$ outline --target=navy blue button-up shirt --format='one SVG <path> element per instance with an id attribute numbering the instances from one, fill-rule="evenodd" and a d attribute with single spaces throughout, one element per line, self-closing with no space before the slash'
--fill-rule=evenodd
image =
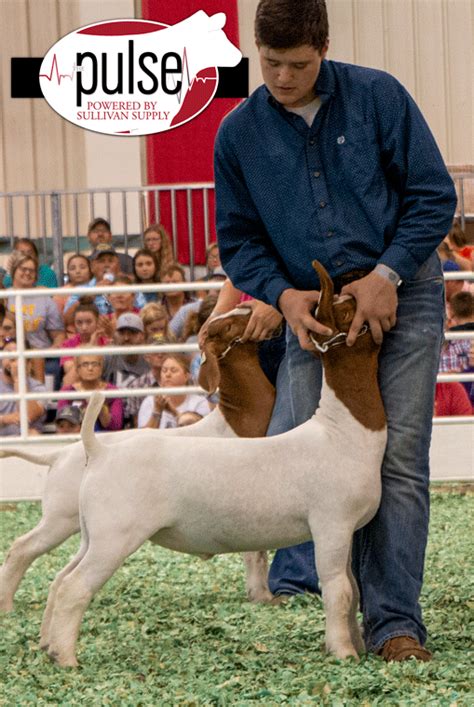
<path id="1" fill-rule="evenodd" d="M 318 280 L 311 265 L 312 259 L 319 259 L 333 277 L 355 269 L 372 269 L 378 262 L 389 266 L 404 279 L 410 279 L 441 241 L 450 228 L 456 203 L 454 187 L 430 130 L 415 103 L 395 78 L 383 72 L 332 61 L 323 61 L 315 90 L 323 102 L 310 129 L 302 117 L 283 109 L 263 85 L 224 119 L 217 136 L 215 150 L 216 218 L 219 248 L 224 269 L 238 289 L 274 305 L 285 288 L 318 289 Z"/>

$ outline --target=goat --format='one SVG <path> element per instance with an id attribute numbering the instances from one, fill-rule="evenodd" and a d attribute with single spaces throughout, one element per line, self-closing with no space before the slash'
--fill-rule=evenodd
<path id="1" fill-rule="evenodd" d="M 94 434 L 93 427 L 102 402 L 100 393 L 91 399 L 81 431 L 88 462 L 80 496 L 82 538 L 79 552 L 52 582 L 43 621 L 41 645 L 59 666 L 77 666 L 75 647 L 83 615 L 92 598 L 125 560 L 148 539 L 166 548 L 206 557 L 221 553 L 283 547 L 313 538 L 326 618 L 326 649 L 339 658 L 356 657 L 365 649 L 356 619 L 359 592 L 350 568 L 353 532 L 371 520 L 378 508 L 381 491 L 381 466 L 386 444 L 386 418 L 377 380 L 378 350 L 367 327 L 352 348 L 342 345 L 357 307 L 353 298 L 333 298 L 333 284 L 324 268 L 314 260 L 321 281 L 321 292 L 316 319 L 333 331 L 332 336 L 313 335 L 313 341 L 322 356 L 324 375 L 320 405 L 310 420 L 286 434 L 258 439 L 215 439 L 211 446 L 206 438 L 182 440 L 178 448 L 164 436 L 150 445 L 137 445 L 127 440 L 106 448 Z"/>
<path id="2" fill-rule="evenodd" d="M 109 446 L 125 439 L 145 444 L 153 444 L 155 440 L 164 434 L 169 437 L 186 436 L 214 437 L 261 436 L 265 434 L 270 419 L 275 397 L 274 389 L 260 368 L 256 342 L 239 342 L 252 313 L 248 308 L 235 310 L 214 318 L 204 347 L 203 362 L 200 369 L 199 382 L 206 389 L 220 387 L 220 401 L 218 407 L 196 424 L 178 429 L 162 430 L 129 430 L 121 432 L 103 433 L 100 440 Z M 54 548 L 79 531 L 79 489 L 84 473 L 86 460 L 82 440 L 59 450 L 41 454 L 13 448 L 0 449 L 0 457 L 18 457 L 39 465 L 50 465 L 42 501 L 42 517 L 38 525 L 13 543 L 0 570 L 0 611 L 12 611 L 15 593 L 27 569 L 35 559 Z M 253 602 L 274 602 L 275 599 L 268 589 L 266 552 L 245 554 L 247 596 Z"/>

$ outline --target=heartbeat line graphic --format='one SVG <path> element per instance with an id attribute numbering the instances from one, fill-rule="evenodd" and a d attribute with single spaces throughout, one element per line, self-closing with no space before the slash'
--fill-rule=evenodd
<path id="1" fill-rule="evenodd" d="M 51 67 L 50 74 L 39 74 L 39 78 L 45 78 L 51 82 L 53 73 L 56 73 L 56 80 L 59 86 L 61 83 L 62 79 L 67 78 L 72 81 L 76 73 L 77 72 L 83 69 L 78 69 L 74 63 L 72 73 L 60 73 L 58 67 L 57 58 L 55 53 L 54 55 Z"/>
<path id="2" fill-rule="evenodd" d="M 195 76 L 191 81 L 190 76 L 186 47 L 184 47 L 182 58 L 183 71 L 181 76 L 183 80 L 181 89 L 177 95 L 179 105 L 182 101 L 182 95 L 186 96 L 187 92 L 192 90 L 196 82 L 206 84 L 207 81 L 216 81 L 216 77 L 211 77 Z M 184 81 L 185 75 L 186 77 L 186 81 Z"/>

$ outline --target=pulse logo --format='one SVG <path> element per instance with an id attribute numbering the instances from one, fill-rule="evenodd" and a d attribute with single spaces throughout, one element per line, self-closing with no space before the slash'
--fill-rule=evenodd
<path id="1" fill-rule="evenodd" d="M 213 99 L 218 85 L 218 66 L 235 67 L 242 58 L 241 53 L 227 38 L 223 30 L 226 20 L 224 12 L 209 16 L 203 11 L 198 12 L 174 26 L 148 21 L 129 19 L 100 22 L 79 29 L 65 36 L 50 48 L 43 60 L 39 75 L 42 92 L 50 106 L 59 114 L 76 125 L 97 132 L 116 135 L 136 136 L 162 132 L 186 123 L 204 110 Z"/>

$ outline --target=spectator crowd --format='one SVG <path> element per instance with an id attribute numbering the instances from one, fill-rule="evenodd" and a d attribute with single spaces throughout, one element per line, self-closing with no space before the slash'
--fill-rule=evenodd
<path id="1" fill-rule="evenodd" d="M 81 355 L 27 359 L 27 387 L 29 392 L 51 392 L 78 393 L 96 390 L 112 391 L 120 388 L 149 389 L 148 396 L 107 397 L 95 429 L 109 431 L 136 427 L 169 428 L 194 423 L 210 412 L 215 402 L 202 395 L 189 394 L 169 395 L 154 393 L 155 388 L 183 387 L 196 384 L 200 355 L 172 354 L 151 351 L 142 355 L 128 352 L 102 356 L 88 351 L 90 347 L 115 346 L 119 349 L 130 346 L 196 342 L 200 330 L 216 306 L 218 292 L 205 288 L 208 281 L 226 281 L 216 243 L 207 249 L 206 274 L 202 279 L 202 290 L 190 293 L 179 288 L 186 280 L 186 269 L 176 261 L 170 237 L 161 224 L 150 225 L 143 234 L 143 245 L 132 257 L 114 248 L 110 224 L 104 218 L 96 218 L 89 225 L 87 235 L 91 250 L 90 254 L 74 253 L 66 261 L 66 286 L 70 294 L 48 295 L 48 288 L 59 286 L 53 269 L 40 261 L 35 241 L 19 237 L 10 256 L 0 292 L 0 347 L 6 352 L 16 352 L 15 300 L 9 293 L 9 288 L 22 289 L 41 288 L 41 296 L 24 296 L 22 312 L 27 349 L 81 349 Z M 66 396 L 55 403 L 28 401 L 27 409 L 29 433 L 78 433 L 88 398 L 72 400 Z M 474 332 L 473 281 L 459 279 L 446 282 L 446 330 L 452 332 Z M 470 382 L 437 383 L 434 415 L 472 415 L 474 402 L 474 384 Z M 469 245 L 457 221 L 438 250 L 445 272 L 473 271 L 474 267 L 474 246 Z M 457 338 L 445 342 L 440 358 L 440 372 L 474 372 L 474 340 Z M 0 401 L 0 436 L 20 434 L 19 404 L 15 401 Z M 4 358 L 0 370 L 0 395 L 18 391 L 18 358 Z M 126 293 L 115 291 L 117 285 L 170 283 L 177 287 L 166 292 Z M 237 303 L 242 296 L 227 279 L 221 300 Z M 107 294 L 80 296 L 73 289 L 88 286 L 106 286 Z"/>
<path id="2" fill-rule="evenodd" d="M 29 434 L 54 433 L 78 433 L 88 397 L 72 399 L 67 394 L 88 393 L 95 390 L 113 391 L 119 388 L 149 388 L 149 395 L 124 397 L 107 397 L 97 421 L 96 431 L 111 431 L 133 427 L 169 428 L 193 423 L 209 413 L 215 403 L 203 395 L 155 395 L 153 389 L 196 385 L 199 358 L 195 355 L 158 353 L 140 354 L 126 352 L 113 355 L 98 355 L 95 349 L 106 346 L 126 347 L 140 345 L 164 345 L 197 340 L 196 322 L 202 309 L 208 317 L 215 305 L 219 293 L 205 289 L 207 281 L 225 281 L 215 243 L 208 248 L 206 273 L 201 292 L 185 292 L 178 286 L 186 281 L 186 270 L 175 260 L 170 237 L 161 224 L 150 225 L 143 234 L 143 245 L 132 257 L 114 247 L 110 225 L 104 218 L 96 218 L 89 224 L 87 236 L 91 249 L 90 254 L 76 253 L 69 256 L 65 265 L 67 295 L 48 294 L 48 288 L 58 287 L 57 277 L 50 266 L 40 263 L 35 241 L 27 238 L 18 238 L 9 257 L 0 295 L 0 347 L 10 354 L 17 350 L 15 319 L 15 298 L 9 294 L 9 288 L 22 289 L 41 288 L 41 295 L 23 297 L 22 310 L 26 347 L 30 349 L 81 349 L 80 355 L 27 359 L 27 388 L 29 392 L 64 392 L 65 396 L 54 403 L 46 400 L 28 401 L 27 410 Z M 20 414 L 18 401 L 0 401 L 0 436 L 20 435 Z M 18 358 L 2 358 L 0 372 L 0 394 L 17 393 L 19 383 Z M 118 285 L 169 283 L 177 286 L 166 292 L 126 293 L 115 291 Z M 74 293 L 76 287 L 107 286 L 107 294 L 85 296 Z"/>

